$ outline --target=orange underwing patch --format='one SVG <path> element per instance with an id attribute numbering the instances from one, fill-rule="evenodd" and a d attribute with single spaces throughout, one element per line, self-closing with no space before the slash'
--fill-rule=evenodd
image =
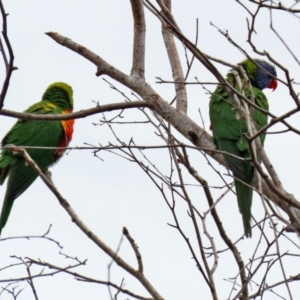
<path id="1" fill-rule="evenodd" d="M 73 119 L 71 120 L 62 120 L 61 122 L 63 127 L 64 133 L 64 134 L 60 147 L 67 147 L 69 144 L 72 138 L 74 128 L 73 127 L 75 120 Z M 62 155 L 65 150 L 63 149 L 61 149 L 56 152 L 58 155 Z M 71 110 L 67 110 L 62 112 L 63 114 L 72 112 Z"/>

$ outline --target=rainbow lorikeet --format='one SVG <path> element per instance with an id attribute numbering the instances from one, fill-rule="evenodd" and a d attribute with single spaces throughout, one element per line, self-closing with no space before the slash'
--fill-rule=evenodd
<path id="1" fill-rule="evenodd" d="M 220 150 L 224 151 L 242 158 L 250 158 L 250 152 L 248 143 L 245 137 L 248 133 L 248 128 L 245 120 L 242 116 L 237 116 L 237 112 L 234 107 L 234 103 L 230 96 L 224 89 L 222 85 L 218 85 L 211 97 L 209 107 L 209 111 L 214 142 Z M 253 186 L 254 168 L 250 162 L 246 162 L 225 154 L 224 157 L 235 178 L 235 185 L 239 209 L 243 219 L 244 230 L 246 237 L 251 237 L 251 210 L 253 189 L 248 186 Z M 266 88 L 276 89 L 277 85 L 275 68 L 267 62 L 259 59 L 246 59 L 240 63 L 248 77 L 251 83 L 255 104 L 261 108 L 267 111 L 269 107 L 267 99 L 262 90 Z M 267 124 L 268 118 L 266 114 L 254 108 L 250 108 L 249 104 L 249 110 L 253 111 L 252 118 L 256 128 L 258 130 Z M 233 73 L 229 72 L 225 80 L 236 89 L 240 91 Z M 242 84 L 244 84 L 244 93 L 247 98 L 251 100 L 251 93 L 240 72 L 238 72 L 241 79 Z M 262 143 L 265 141 L 265 132 L 259 136 Z M 246 182 L 247 186 L 241 182 Z"/>
<path id="2" fill-rule="evenodd" d="M 17 146 L 63 147 L 67 147 L 72 137 L 74 120 L 61 121 L 27 120 L 19 119 L 2 140 L 2 146 L 10 144 Z M 4 199 L 0 220 L 0 234 L 7 221 L 15 199 L 21 195 L 35 180 L 38 175 L 34 169 L 26 163 L 21 153 L 14 153 L 7 149 L 3 149 L 0 158 L 0 184 L 2 185 L 8 176 L 7 190 Z M 29 107 L 25 112 L 37 114 L 61 114 L 73 112 L 73 92 L 70 86 L 61 82 L 57 82 L 50 85 L 43 94 L 41 101 Z M 64 150 L 58 149 L 45 150 L 41 149 L 25 149 L 31 158 L 37 163 L 41 170 L 45 172 L 49 167 L 55 163 L 62 157 Z"/>

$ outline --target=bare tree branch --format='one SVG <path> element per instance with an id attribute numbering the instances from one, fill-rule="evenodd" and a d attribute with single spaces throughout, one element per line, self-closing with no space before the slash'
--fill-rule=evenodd
<path id="1" fill-rule="evenodd" d="M 0 115 L 2 115 L 25 120 L 67 120 L 83 118 L 96 114 L 105 112 L 118 110 L 123 109 L 145 107 L 151 107 L 150 103 L 139 101 L 134 101 L 130 102 L 122 102 L 118 103 L 106 104 L 92 108 L 78 111 L 79 112 L 67 113 L 58 115 L 58 114 L 53 115 L 51 114 L 38 114 L 24 113 L 16 112 L 4 109 L 0 110 Z"/>
<path id="2" fill-rule="evenodd" d="M 131 6 L 133 15 L 134 25 L 134 30 L 133 53 L 133 60 L 132 65 L 131 76 L 135 77 L 136 76 L 144 79 L 145 75 L 144 76 L 145 70 L 145 40 L 146 26 L 144 13 L 143 0 L 131 0 Z"/>
<path id="3" fill-rule="evenodd" d="M 4 61 L 6 69 L 6 76 L 2 86 L 2 88 L 0 96 L 0 110 L 1 110 L 4 104 L 4 100 L 8 89 L 11 76 L 13 71 L 17 69 L 13 64 L 14 62 L 14 55 L 7 32 L 7 18 L 8 14 L 5 11 L 2 1 L 0 1 L 0 9 L 2 17 L 3 24 L 2 27 L 2 33 L 4 41 L 8 51 L 9 59 L 7 59 L 5 52 L 2 42 L 0 38 L 0 51 L 2 54 Z"/>
<path id="4" fill-rule="evenodd" d="M 179 56 L 177 50 L 173 36 L 167 28 L 166 29 L 167 24 L 162 21 L 162 35 L 164 40 L 165 46 L 169 59 L 170 65 L 172 70 L 173 78 L 174 82 L 184 82 L 185 80 L 182 69 Z M 176 99 L 176 108 L 180 110 L 185 113 L 187 113 L 187 95 L 185 85 L 179 83 L 175 83 Z M 165 11 L 167 15 L 173 19 L 171 12 L 171 0 L 165 0 L 163 1 L 158 1 L 163 11 Z"/>
<path id="5" fill-rule="evenodd" d="M 137 259 L 138 265 L 138 271 L 142 273 L 143 273 L 143 266 L 142 257 L 137 245 L 134 240 L 131 236 L 127 228 L 125 226 L 123 229 L 123 233 L 126 237 L 130 243 L 135 253 Z"/>
<path id="6" fill-rule="evenodd" d="M 76 213 L 65 198 L 62 197 L 62 196 L 54 185 L 52 181 L 41 171 L 39 167 L 31 158 L 27 153 L 26 150 L 18 148 L 13 145 L 10 146 L 11 151 L 15 151 L 22 154 L 26 162 L 31 167 L 36 171 L 43 181 L 56 197 L 63 208 L 64 208 L 71 218 L 72 222 L 74 222 L 86 235 L 90 239 L 109 256 L 120 266 L 129 273 L 137 279 L 154 298 L 156 300 L 163 300 L 163 298 L 156 290 L 151 284 L 142 272 L 133 268 L 127 263 L 114 251 L 109 247 L 88 228 L 80 219 Z M 6 148 L 9 149 L 9 147 Z"/>

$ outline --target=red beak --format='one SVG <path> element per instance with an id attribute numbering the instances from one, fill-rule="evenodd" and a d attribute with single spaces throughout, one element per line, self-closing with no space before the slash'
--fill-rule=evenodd
<path id="1" fill-rule="evenodd" d="M 277 87 L 278 83 L 276 79 L 273 79 L 270 83 L 268 87 L 269 88 L 273 90 L 274 91 Z"/>

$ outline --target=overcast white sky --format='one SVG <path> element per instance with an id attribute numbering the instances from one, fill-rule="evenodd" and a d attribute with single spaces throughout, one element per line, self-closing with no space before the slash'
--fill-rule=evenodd
<path id="1" fill-rule="evenodd" d="M 93 100 L 103 104 L 125 101 L 123 97 L 113 90 L 100 78 L 95 76 L 96 68 L 80 56 L 57 44 L 43 33 L 50 31 L 56 31 L 87 47 L 124 72 L 129 74 L 131 69 L 133 25 L 129 1 L 112 0 L 88 1 L 63 0 L 41 1 L 12 1 L 4 0 L 5 9 L 9 13 L 8 31 L 15 55 L 15 65 L 19 68 L 13 74 L 5 103 L 5 109 L 22 111 L 39 100 L 46 87 L 54 81 L 63 81 L 73 86 L 75 111 L 96 106 Z M 138 166 L 112 154 L 100 152 L 101 161 L 89 151 L 74 151 L 69 152 L 51 171 L 53 180 L 64 197 L 68 200 L 84 222 L 112 248 L 117 248 L 123 227 L 127 227 L 137 243 L 142 254 L 146 276 L 166 299 L 207 299 L 209 292 L 179 233 L 166 224 L 173 223 L 172 216 L 159 192 Z M 102 280 L 107 280 L 107 265 L 111 260 L 88 239 L 73 223 L 46 186 L 38 179 L 15 203 L 10 217 L 1 237 L 43 234 L 52 223 L 51 236 L 64 246 L 62 252 L 83 260 L 88 259 L 87 265 L 77 271 Z M 195 38 L 195 18 L 199 18 L 199 47 L 206 53 L 232 63 L 237 63 L 244 58 L 210 23 L 230 32 L 231 37 L 251 54 L 250 47 L 246 44 L 247 35 L 246 12 L 234 1 L 174 0 L 173 11 L 176 19 L 183 32 L 191 39 Z M 286 189 L 300 199 L 299 182 L 295 169 L 299 162 L 300 139 L 294 134 L 289 133 L 282 135 L 269 135 L 265 147 L 279 174 Z M 161 36 L 160 22 L 146 10 L 147 24 L 146 76 L 149 83 L 168 101 L 175 97 L 172 85 L 155 85 L 155 76 L 171 80 L 171 72 Z M 41 299 L 109 299 L 107 288 L 99 285 L 77 282 L 70 276 L 60 275 L 51 278 L 42 278 L 35 281 L 37 292 Z M 60 249 L 48 240 L 21 240 L 1 241 L 0 268 L 15 262 L 11 255 L 39 258 L 55 264 L 66 265 L 70 263 L 58 254 Z M 272 32 L 267 27 L 269 14 L 267 10 L 258 19 L 258 34 L 255 38 L 258 47 L 269 52 L 290 70 L 293 78 L 299 82 L 299 67 Z M 98 123 L 101 115 L 95 115 L 81 120 L 76 120 L 72 146 L 81 146 L 85 143 L 106 145 L 109 141 L 116 143 L 113 136 L 106 126 L 93 126 Z M 114 128 L 121 139 L 127 143 L 132 136 L 137 144 L 144 145 L 163 144 L 156 136 L 152 127 L 145 125 L 119 125 Z M 199 86 L 188 86 L 189 104 L 188 115 L 196 122 L 201 122 L 198 111 L 200 107 L 207 128 L 209 127 L 208 114 L 209 95 Z M 227 230 L 236 232 L 235 239 L 243 233 L 241 218 L 238 211 L 234 195 L 230 194 L 219 206 Z M 277 13 L 274 16 L 274 24 L 295 53 L 300 53 L 300 45 L 293 32 L 300 22 L 295 18 Z M 278 116 L 294 106 L 287 89 L 280 83 L 276 92 L 266 91 L 272 112 Z M 208 181 L 221 184 L 200 153 L 194 151 L 190 153 L 194 166 Z M 225 289 L 219 299 L 227 299 L 231 286 L 223 280 L 228 277 L 229 262 L 221 258 L 216 275 L 218 289 Z M 112 270 L 112 280 L 119 284 L 123 277 L 127 288 L 145 296 L 147 292 L 128 275 L 114 266 Z M 177 207 L 183 226 L 192 242 L 195 242 L 191 222 L 186 216 L 187 207 L 179 201 Z M 198 62 L 191 71 L 189 80 L 216 81 Z M 156 165 L 161 165 L 168 161 L 167 150 L 154 150 L 147 153 Z M 206 203 L 200 186 L 190 189 L 194 203 L 199 204 L 200 211 L 205 211 Z M 135 266 L 135 256 L 125 240 L 119 254 Z M 0 272 L 0 279 L 26 275 L 25 267 Z M 240 249 L 244 258 L 250 257 L 255 241 L 247 239 L 242 242 Z M 4 136 L 16 120 L 1 116 L 0 137 Z M 23 283 L 18 286 L 24 289 L 17 300 L 34 299 L 29 284 Z M 125 113 L 126 120 L 144 119 L 139 111 Z M 253 203 L 253 212 L 261 217 L 263 212 L 259 198 Z M 294 126 L 299 127 L 299 118 L 294 117 L 289 120 Z M 130 90 L 115 84 L 133 100 Z M 300 291 L 293 284 L 295 300 L 300 297 Z M 179 46 L 182 62 L 185 67 L 183 48 Z M 1 299 L 13 299 L 8 293 L 3 293 Z M 4 185 L 0 190 L 0 198 L 4 197 L 5 189 Z M 224 76 L 229 69 L 219 66 Z M 167 163 L 162 169 L 169 176 Z M 235 276 L 237 271 L 235 264 L 231 276 Z M 223 192 L 216 189 L 214 196 L 218 196 Z M 290 235 L 298 245 L 297 237 Z M 271 293 L 267 299 L 275 299 Z M 284 76 L 278 71 L 278 78 Z"/>

